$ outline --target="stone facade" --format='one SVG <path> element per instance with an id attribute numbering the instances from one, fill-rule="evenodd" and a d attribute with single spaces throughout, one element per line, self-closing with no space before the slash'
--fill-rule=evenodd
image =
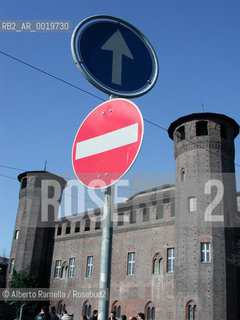
<path id="1" fill-rule="evenodd" d="M 176 174 L 175 185 L 166 185 L 135 194 L 133 197 L 115 206 L 113 221 L 113 232 L 110 299 L 109 308 L 115 310 L 118 315 L 136 316 L 137 312 L 144 312 L 149 320 L 209 319 L 234 320 L 239 319 L 239 274 L 237 244 L 239 240 L 239 196 L 236 192 L 234 164 L 234 139 L 239 131 L 239 126 L 235 121 L 224 115 L 208 113 L 193 114 L 180 118 L 171 124 L 168 131 L 170 137 L 174 142 L 174 151 L 176 162 Z M 31 271 L 39 272 L 51 289 L 66 294 L 49 302 L 60 312 L 64 307 L 78 319 L 83 314 L 89 315 L 93 310 L 98 308 L 98 294 L 101 242 L 101 210 L 98 209 L 58 220 L 54 219 L 54 212 L 48 212 L 48 222 L 42 222 L 42 191 L 37 181 L 47 179 L 60 181 L 59 202 L 66 182 L 61 178 L 45 172 L 32 172 L 18 176 L 21 183 L 19 206 L 13 240 L 9 272 L 14 267 L 16 271 L 25 269 Z"/>

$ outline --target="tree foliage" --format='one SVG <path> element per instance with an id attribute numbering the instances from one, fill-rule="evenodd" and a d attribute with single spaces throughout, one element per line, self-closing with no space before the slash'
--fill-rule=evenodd
<path id="1" fill-rule="evenodd" d="M 27 271 L 21 271 L 17 272 L 14 272 L 12 277 L 10 281 L 9 282 L 9 287 L 12 288 L 39 288 L 40 286 L 40 280 L 38 275 L 34 273 L 31 273 Z"/>

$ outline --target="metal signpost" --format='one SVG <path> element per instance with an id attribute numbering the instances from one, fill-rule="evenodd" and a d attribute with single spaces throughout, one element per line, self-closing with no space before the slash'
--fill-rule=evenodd
<path id="1" fill-rule="evenodd" d="M 113 217 L 114 209 L 114 191 L 113 186 L 129 169 L 134 162 L 140 149 L 143 137 L 143 119 L 141 113 L 135 104 L 128 100 L 117 98 L 104 102 L 92 111 L 81 124 L 74 141 L 72 151 L 72 162 L 75 175 L 85 186 L 95 189 L 105 189 L 103 214 L 100 271 L 99 290 L 106 290 L 106 298 L 99 299 L 98 310 L 98 319 L 103 320 L 108 320 L 110 292 L 110 284 Z M 155 85 L 158 75 L 158 63 L 156 55 L 151 45 L 141 32 L 132 25 L 125 21 L 111 16 L 100 15 L 87 18 L 78 24 L 73 33 L 71 43 L 72 53 L 75 63 L 85 77 L 96 87 L 109 95 L 117 97 L 132 98 L 140 96 L 148 92 Z"/>

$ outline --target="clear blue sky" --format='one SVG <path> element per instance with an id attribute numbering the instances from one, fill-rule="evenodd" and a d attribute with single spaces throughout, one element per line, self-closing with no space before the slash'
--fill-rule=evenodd
<path id="1" fill-rule="evenodd" d="M 79 22 L 87 17 L 97 14 L 113 15 L 129 22 L 138 28 L 151 42 L 157 54 L 160 68 L 158 81 L 153 89 L 147 94 L 134 100 L 142 112 L 144 118 L 167 129 L 171 122 L 182 116 L 201 111 L 202 102 L 206 112 L 224 113 L 239 122 L 240 82 L 240 2 L 236 0 L 201 0 L 147 0 L 120 0 L 92 0 L 84 1 L 78 0 L 64 1 L 60 0 L 20 1 L 1 1 L 0 20 L 50 20 L 63 19 L 72 21 L 72 31 Z M 28 170 L 42 170 L 46 159 L 48 161 L 47 170 L 60 175 L 72 176 L 71 154 L 72 144 L 78 127 L 89 112 L 102 101 L 73 88 L 0 54 L 0 77 L 1 141 L 0 182 L 1 186 L 0 213 L 1 224 L 0 243 L 0 255 L 5 253 L 9 256 L 18 203 L 19 182 L 15 179 L 21 170 L 7 169 L 1 166 L 6 166 Z M 0 50 L 76 85 L 106 100 L 108 96 L 95 88 L 84 78 L 74 64 L 70 48 L 71 33 L 39 33 L 35 34 L 23 33 L 0 33 Z M 158 173 L 162 183 L 168 182 L 169 176 L 174 174 L 174 165 L 173 144 L 165 131 L 146 122 L 142 148 L 137 159 L 130 172 L 154 176 Z M 236 172 L 240 173 L 239 136 L 235 139 L 236 155 Z"/>

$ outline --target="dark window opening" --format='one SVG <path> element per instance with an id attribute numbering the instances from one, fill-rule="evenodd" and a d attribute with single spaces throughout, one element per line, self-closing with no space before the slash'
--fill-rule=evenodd
<path id="1" fill-rule="evenodd" d="M 227 139 L 227 127 L 225 125 L 221 125 L 220 129 L 221 133 L 221 138 L 226 139 Z"/>
<path id="2" fill-rule="evenodd" d="M 86 218 L 85 223 L 85 229 L 83 230 L 87 231 L 90 231 L 90 222 L 91 224 L 90 218 Z"/>
<path id="3" fill-rule="evenodd" d="M 22 179 L 21 182 L 21 188 L 23 189 L 27 187 L 27 178 L 26 177 Z"/>
<path id="4" fill-rule="evenodd" d="M 75 224 L 75 233 L 81 232 L 80 231 L 80 221 L 77 221 Z"/>
<path id="5" fill-rule="evenodd" d="M 118 213 L 118 220 L 117 225 L 120 226 L 124 225 L 124 213 Z"/>
<path id="6" fill-rule="evenodd" d="M 67 223 L 66 230 L 65 234 L 70 234 L 71 230 L 71 226 L 72 225 L 68 224 Z"/>
<path id="7" fill-rule="evenodd" d="M 181 141 L 185 139 L 185 128 L 186 127 L 182 126 L 181 127 L 177 129 L 177 141 Z"/>
<path id="8" fill-rule="evenodd" d="M 97 230 L 101 229 L 101 214 L 98 208 L 97 211 L 95 208 L 94 212 L 95 218 L 96 216 L 95 221 L 95 230 Z"/>
<path id="9" fill-rule="evenodd" d="M 158 205 L 156 211 L 156 219 L 160 219 L 163 218 L 163 205 Z"/>
<path id="10" fill-rule="evenodd" d="M 136 212 L 137 211 L 134 210 L 130 211 L 130 224 L 136 223 Z"/>
<path id="11" fill-rule="evenodd" d="M 15 233 L 14 239 L 16 239 L 16 241 L 19 237 L 19 230 L 16 230 Z"/>
<path id="12" fill-rule="evenodd" d="M 196 136 L 201 136 L 208 135 L 208 122 L 206 121 L 200 121 L 196 123 Z"/>
<path id="13" fill-rule="evenodd" d="M 58 226 L 57 231 L 57 236 L 61 235 L 62 231 L 62 227 L 60 226 Z"/>
<path id="14" fill-rule="evenodd" d="M 100 220 L 96 220 L 95 226 L 95 230 L 97 230 L 101 229 L 101 221 Z"/>
<path id="15" fill-rule="evenodd" d="M 149 221 L 149 208 L 145 207 L 144 209 L 143 207 L 143 222 Z"/>

